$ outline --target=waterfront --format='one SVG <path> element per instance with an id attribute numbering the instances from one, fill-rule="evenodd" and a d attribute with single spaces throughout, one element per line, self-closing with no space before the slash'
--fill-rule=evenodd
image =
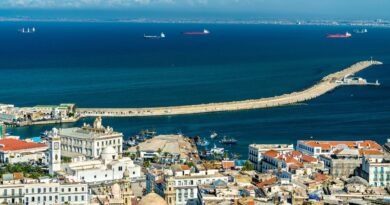
<path id="1" fill-rule="evenodd" d="M 73 102 L 83 107 L 124 107 L 130 105 L 137 107 L 179 105 L 229 101 L 274 96 L 306 88 L 312 85 L 328 74 L 371 56 L 378 60 L 384 61 L 385 65 L 370 68 L 358 74 L 370 81 L 380 80 L 382 85 L 378 87 L 343 87 L 319 98 L 300 105 L 258 110 L 176 116 L 142 118 L 104 119 L 107 124 L 122 132 L 128 137 L 146 128 L 155 128 L 160 133 L 175 133 L 180 130 L 187 135 L 209 136 L 210 131 L 215 130 L 220 134 L 234 137 L 239 140 L 239 144 L 228 149 L 234 152 L 240 152 L 245 158 L 248 143 L 295 143 L 297 139 L 308 139 L 311 135 L 315 139 L 373 139 L 383 144 L 390 134 L 389 54 L 390 29 L 371 29 L 367 35 L 356 36 L 348 41 L 341 40 L 331 41 L 325 38 L 326 33 L 343 32 L 350 28 L 282 26 L 206 25 L 213 32 L 209 37 L 198 39 L 181 37 L 179 33 L 183 30 L 196 30 L 203 29 L 203 25 L 120 24 L 66 23 L 60 26 L 48 23 L 38 23 L 38 35 L 23 37 L 13 30 L 27 25 L 20 23 L 2 23 L 1 30 L 3 34 L 0 61 L 1 68 L 0 85 L 7 88 L 0 91 L 0 103 L 14 103 L 18 106 L 30 106 L 40 104 L 56 104 L 64 102 Z M 9 130 L 23 137 L 33 137 L 54 125 L 16 128 Z M 154 33 L 162 30 L 167 31 L 168 38 L 163 41 L 154 42 L 142 40 L 143 32 Z M 92 40 L 88 38 L 92 33 L 96 38 Z"/>

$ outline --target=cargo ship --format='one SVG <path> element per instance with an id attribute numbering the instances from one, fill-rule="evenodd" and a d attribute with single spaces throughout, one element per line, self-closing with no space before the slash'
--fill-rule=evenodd
<path id="1" fill-rule="evenodd" d="M 328 33 L 327 38 L 348 38 L 352 37 L 352 34 L 351 34 L 347 32 L 344 34 L 329 34 Z"/>
<path id="2" fill-rule="evenodd" d="M 183 35 L 207 35 L 211 33 L 207 30 L 205 29 L 202 31 L 194 31 L 186 32 L 182 32 Z"/>
<path id="3" fill-rule="evenodd" d="M 26 28 L 22 28 L 18 30 L 20 33 L 35 33 L 36 29 L 35 31 L 35 27 L 30 28 L 32 29 L 29 28 L 25 29 Z"/>
<path id="4" fill-rule="evenodd" d="M 147 39 L 158 39 L 165 38 L 166 37 L 164 33 L 159 34 L 161 35 L 148 35 L 144 34 L 144 38 Z"/>

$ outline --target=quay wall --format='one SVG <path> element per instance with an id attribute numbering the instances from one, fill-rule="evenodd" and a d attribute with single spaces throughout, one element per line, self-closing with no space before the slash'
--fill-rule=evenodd
<path id="1" fill-rule="evenodd" d="M 373 65 L 379 65 L 383 62 L 375 61 L 361 61 L 351 66 L 340 71 L 326 76 L 318 83 L 304 90 L 278 96 L 238 101 L 190 105 L 161 107 L 139 108 L 78 108 L 77 111 L 80 117 L 93 117 L 97 116 L 116 117 L 158 116 L 171 115 L 190 114 L 214 112 L 230 111 L 256 109 L 283 106 L 303 102 L 316 98 L 340 86 L 336 81 L 342 80 L 346 75 L 352 75 Z"/>

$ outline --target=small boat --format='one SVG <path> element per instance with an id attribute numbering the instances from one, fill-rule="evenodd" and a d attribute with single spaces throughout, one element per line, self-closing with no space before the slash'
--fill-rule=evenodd
<path id="1" fill-rule="evenodd" d="M 211 139 L 215 139 L 218 135 L 215 131 L 213 131 L 210 136 Z"/>
<path id="2" fill-rule="evenodd" d="M 214 143 L 214 147 L 210 150 L 210 153 L 215 154 L 216 154 L 220 155 L 224 153 L 224 148 L 221 148 L 217 147 Z"/>
<path id="3" fill-rule="evenodd" d="M 208 146 L 210 144 L 209 141 L 208 141 L 205 139 L 200 139 L 197 143 L 198 146 Z"/>
<path id="4" fill-rule="evenodd" d="M 164 33 L 163 32 L 159 35 L 148 35 L 144 34 L 144 38 L 147 39 L 161 39 L 166 37 Z"/>
<path id="5" fill-rule="evenodd" d="M 236 144 L 237 142 L 237 140 L 231 137 L 227 138 L 229 137 L 224 136 L 222 140 L 220 140 L 220 143 L 223 144 Z"/>

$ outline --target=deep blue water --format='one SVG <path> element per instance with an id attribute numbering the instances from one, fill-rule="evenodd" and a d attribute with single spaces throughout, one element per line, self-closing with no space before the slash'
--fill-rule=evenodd
<path id="1" fill-rule="evenodd" d="M 133 118 L 104 118 L 107 124 L 122 132 L 128 137 L 145 128 L 154 128 L 161 133 L 171 133 L 180 130 L 185 134 L 207 136 L 212 129 L 223 135 L 228 135 L 239 139 L 239 144 L 228 149 L 246 156 L 248 143 L 295 143 L 297 139 L 308 139 L 311 135 L 315 139 L 374 139 L 381 143 L 385 142 L 390 133 L 390 29 L 370 28 L 368 34 L 356 34 L 350 39 L 325 39 L 327 33 L 342 33 L 355 29 L 350 27 L 236 25 L 164 24 L 96 23 L 19 23 L 0 22 L 0 102 L 26 106 L 40 104 L 57 104 L 63 102 L 75 102 L 81 107 L 134 107 L 179 105 L 249 99 L 283 94 L 308 87 L 326 75 L 361 60 L 368 59 L 372 56 L 376 59 L 384 61 L 385 65 L 370 68 L 358 74 L 370 81 L 379 80 L 383 84 L 379 87 L 343 87 L 303 105 L 259 110 L 163 117 Z M 18 127 L 9 131 L 24 137 L 32 137 L 53 126 Z M 208 28 L 213 33 L 208 36 L 183 36 L 179 32 L 202 30 Z M 142 38 L 143 34 L 158 34 L 163 31 L 168 38 L 160 40 L 146 40 Z M 17 32 L 18 27 L 37 27 L 37 33 L 24 35 Z"/>

